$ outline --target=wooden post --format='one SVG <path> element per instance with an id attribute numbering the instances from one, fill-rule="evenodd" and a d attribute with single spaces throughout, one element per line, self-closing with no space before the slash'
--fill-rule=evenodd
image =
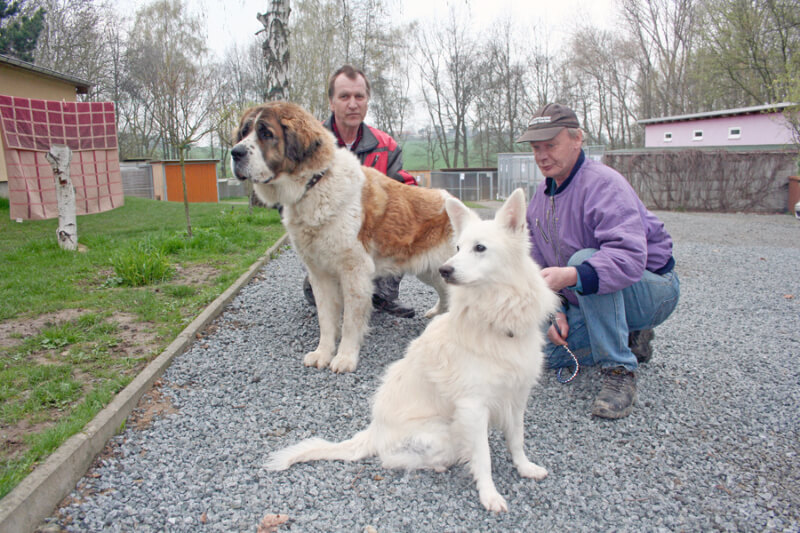
<path id="1" fill-rule="evenodd" d="M 78 248 L 78 239 L 76 217 L 75 192 L 70 179 L 70 165 L 72 157 L 72 151 L 66 145 L 52 145 L 46 156 L 52 167 L 56 184 L 57 199 L 59 216 L 59 222 L 57 232 L 57 238 L 60 247 L 65 250 L 73 251 Z"/>

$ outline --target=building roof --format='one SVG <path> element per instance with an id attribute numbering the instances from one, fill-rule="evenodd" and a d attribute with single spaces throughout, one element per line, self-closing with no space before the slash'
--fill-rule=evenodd
<path id="1" fill-rule="evenodd" d="M 689 121 L 702 119 L 717 118 L 760 113 L 765 112 L 778 112 L 788 107 L 797 105 L 799 104 L 788 102 L 779 103 L 715 111 L 655 118 L 639 120 L 636 124 L 645 125 L 672 122 Z"/>
<path id="2" fill-rule="evenodd" d="M 69 83 L 75 86 L 78 94 L 87 94 L 92 85 L 91 83 L 85 80 L 30 63 L 4 55 L 0 55 L 0 64 L 6 65 L 26 71 L 35 73 L 42 76 Z"/>

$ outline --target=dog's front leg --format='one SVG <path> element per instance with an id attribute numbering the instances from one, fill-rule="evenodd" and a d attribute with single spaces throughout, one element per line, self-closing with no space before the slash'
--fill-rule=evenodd
<path id="1" fill-rule="evenodd" d="M 523 446 L 524 442 L 524 405 L 514 405 L 511 410 L 512 412 L 509 420 L 504 421 L 504 431 L 506 442 L 508 449 L 511 454 L 513 463 L 521 476 L 534 479 L 538 481 L 544 479 L 548 473 L 546 469 L 530 461 L 525 454 Z"/>
<path id="2" fill-rule="evenodd" d="M 425 313 L 425 318 L 432 318 L 447 311 L 448 307 L 448 297 L 449 297 L 447 285 L 437 270 L 434 272 L 428 271 L 421 273 L 416 277 L 436 290 L 438 297 L 437 303 Z"/>
<path id="3" fill-rule="evenodd" d="M 483 402 L 475 401 L 463 401 L 458 404 L 454 422 L 457 426 L 457 432 L 464 441 L 465 449 L 465 454 L 468 459 L 470 470 L 476 482 L 480 500 L 487 510 L 496 512 L 507 511 L 507 504 L 504 498 L 499 494 L 493 481 L 488 434 L 489 413 L 487 408 Z"/>
<path id="4" fill-rule="evenodd" d="M 365 334 L 368 328 L 371 311 L 371 298 L 373 287 L 371 279 L 371 270 L 362 263 L 347 271 L 347 275 L 342 276 L 343 311 L 342 316 L 341 338 L 337 353 L 330 365 L 331 370 L 335 372 L 350 372 L 356 369 L 358 362 L 360 348 Z"/>
<path id="5" fill-rule="evenodd" d="M 315 275 L 309 268 L 309 277 L 315 296 L 320 334 L 318 347 L 313 351 L 306 354 L 303 361 L 306 366 L 314 366 L 321 369 L 329 365 L 333 356 L 338 330 L 339 317 L 341 316 L 341 299 L 340 290 L 335 280 L 329 276 L 322 274 Z"/>

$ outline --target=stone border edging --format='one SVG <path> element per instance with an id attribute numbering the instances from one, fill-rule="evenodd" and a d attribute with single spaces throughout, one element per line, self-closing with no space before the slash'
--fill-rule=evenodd
<path id="1" fill-rule="evenodd" d="M 143 369 L 132 382 L 116 395 L 114 399 L 93 418 L 82 431 L 72 436 L 0 501 L 0 532 L 33 532 L 71 490 L 85 473 L 98 453 L 103 449 L 110 438 L 119 430 L 142 396 L 169 366 L 175 356 L 180 354 L 195 340 L 195 336 L 216 318 L 244 285 L 251 281 L 261 267 L 268 262 L 276 251 L 287 243 L 288 236 L 285 232 L 272 247 L 186 327 L 166 349 Z"/>

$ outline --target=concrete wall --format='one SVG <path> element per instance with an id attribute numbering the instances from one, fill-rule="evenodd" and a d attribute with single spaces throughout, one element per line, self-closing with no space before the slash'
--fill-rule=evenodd
<path id="1" fill-rule="evenodd" d="M 737 151 L 729 150 L 644 150 L 606 152 L 604 162 L 625 176 L 644 203 L 651 209 L 670 210 L 689 210 L 719 212 L 756 212 L 767 213 L 786 212 L 789 192 L 789 176 L 797 174 L 796 159 L 798 155 L 796 150 Z"/>

